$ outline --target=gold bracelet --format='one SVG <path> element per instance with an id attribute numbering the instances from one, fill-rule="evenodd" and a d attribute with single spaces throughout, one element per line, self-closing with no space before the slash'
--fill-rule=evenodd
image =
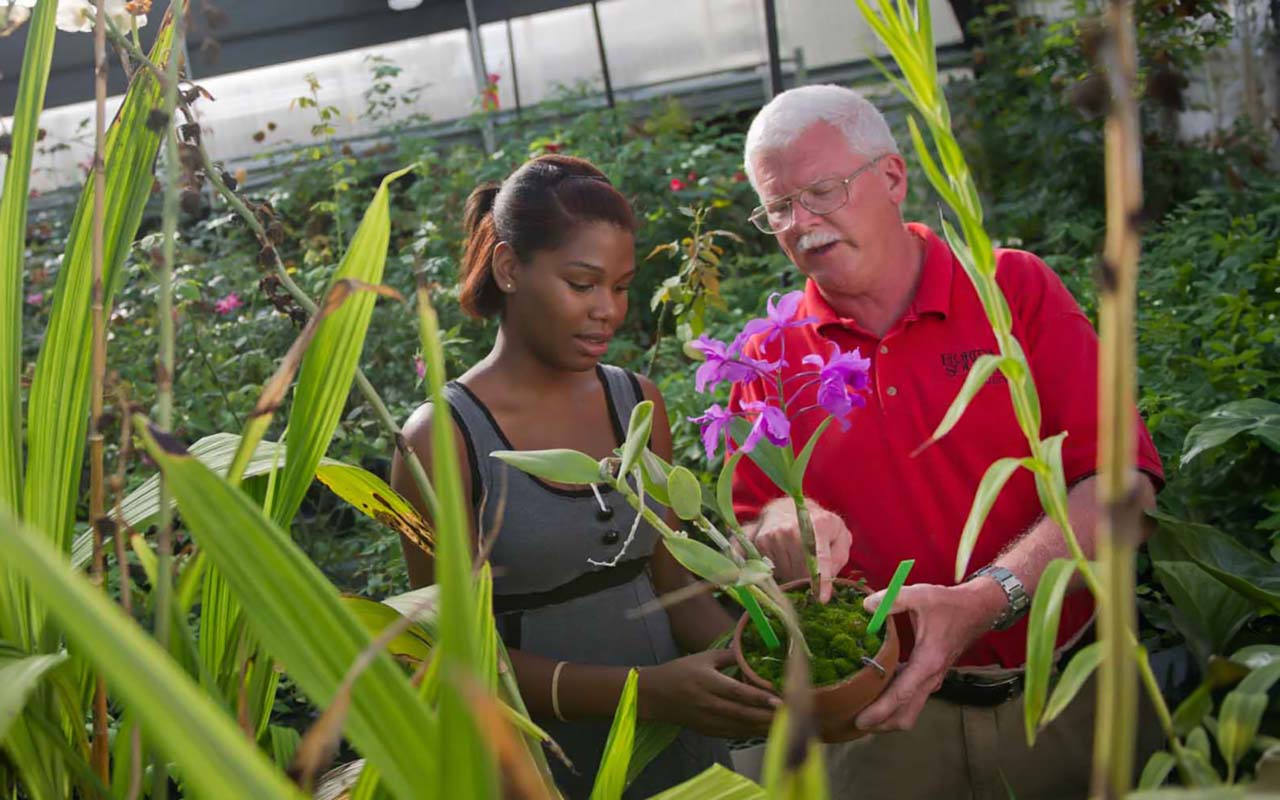
<path id="1" fill-rule="evenodd" d="M 559 661 L 554 668 L 551 683 L 551 703 L 554 716 L 561 722 L 565 722 L 569 721 L 561 714 L 558 698 L 558 686 L 561 673 L 567 662 L 565 661 Z"/>

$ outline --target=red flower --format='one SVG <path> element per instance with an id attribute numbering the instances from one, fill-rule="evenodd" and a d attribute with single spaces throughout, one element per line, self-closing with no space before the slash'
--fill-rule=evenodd
<path id="1" fill-rule="evenodd" d="M 672 178 L 669 184 L 671 191 L 676 192 L 680 191 L 686 188 L 685 183 L 678 178 Z"/>
<path id="2" fill-rule="evenodd" d="M 233 292 L 229 294 L 215 303 L 214 308 L 217 314 L 224 315 L 230 314 L 244 304 L 237 294 Z"/>
<path id="3" fill-rule="evenodd" d="M 421 355 L 415 355 L 414 359 L 415 371 L 419 379 L 424 379 L 426 372 L 426 365 L 424 360 Z"/>
<path id="4" fill-rule="evenodd" d="M 698 180 L 698 176 L 696 172 L 690 171 L 687 176 L 687 178 L 690 183 L 694 183 Z"/>
<path id="5" fill-rule="evenodd" d="M 497 73 L 487 73 L 487 82 L 490 84 L 497 84 L 500 79 L 500 75 Z"/>
<path id="6" fill-rule="evenodd" d="M 734 173 L 731 180 L 735 183 L 739 183 L 743 182 L 748 178 L 743 171 L 739 170 Z"/>
<path id="7" fill-rule="evenodd" d="M 547 142 L 542 145 L 543 151 L 547 153 L 557 153 L 561 150 L 562 146 L 560 143 L 554 142 Z"/>

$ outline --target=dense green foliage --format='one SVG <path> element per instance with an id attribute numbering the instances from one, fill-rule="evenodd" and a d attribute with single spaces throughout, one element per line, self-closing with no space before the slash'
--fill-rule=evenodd
<path id="1" fill-rule="evenodd" d="M 825 604 L 816 601 L 810 592 L 788 592 L 787 596 L 795 608 L 804 637 L 811 650 L 810 669 L 814 686 L 822 686 L 837 683 L 863 668 L 862 659 L 874 657 L 881 647 L 881 636 L 866 631 L 870 616 L 862 607 L 862 593 L 853 587 L 837 586 L 829 603 Z M 781 647 L 775 651 L 769 649 L 754 626 L 746 626 L 742 639 L 743 655 L 756 673 L 782 691 L 785 668 L 785 654 L 789 641 L 780 619 L 770 613 L 773 628 L 780 633 Z"/>

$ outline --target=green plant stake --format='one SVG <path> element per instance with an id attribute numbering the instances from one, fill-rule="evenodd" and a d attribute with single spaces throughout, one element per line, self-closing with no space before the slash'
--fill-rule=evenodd
<path id="1" fill-rule="evenodd" d="M 914 559 L 908 559 L 900 562 L 886 590 L 884 598 L 874 613 L 872 618 L 867 627 L 867 633 L 876 634 L 887 618 L 898 593 L 914 565 Z"/>
<path id="2" fill-rule="evenodd" d="M 780 641 L 771 626 L 763 610 L 755 598 L 746 587 L 737 587 L 734 592 L 749 615 L 753 623 L 770 650 L 778 650 L 781 645 Z"/>

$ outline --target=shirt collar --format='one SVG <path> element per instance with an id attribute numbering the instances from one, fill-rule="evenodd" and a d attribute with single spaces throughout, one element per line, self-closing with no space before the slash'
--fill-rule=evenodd
<path id="1" fill-rule="evenodd" d="M 947 244 L 924 224 L 907 223 L 908 230 L 922 241 L 925 249 L 920 278 L 915 294 L 902 319 L 909 322 L 926 314 L 934 314 L 945 318 L 950 310 L 951 288 L 955 265 L 954 258 Z M 835 324 L 844 327 L 857 327 L 856 320 L 842 317 L 834 310 L 820 292 L 815 282 L 811 279 L 806 281 L 804 302 L 798 314 L 816 317 L 816 325 L 820 330 L 823 326 Z"/>

